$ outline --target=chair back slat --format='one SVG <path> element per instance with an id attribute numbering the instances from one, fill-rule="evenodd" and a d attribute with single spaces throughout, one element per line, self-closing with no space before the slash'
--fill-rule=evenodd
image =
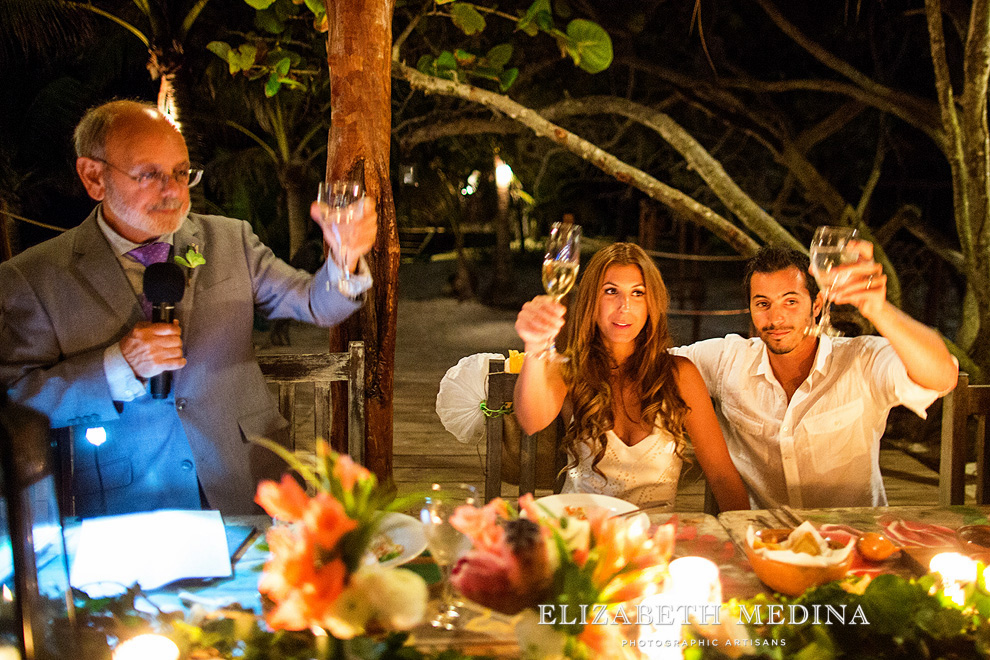
<path id="1" fill-rule="evenodd" d="M 364 389 L 365 377 L 364 346 L 363 342 L 351 342 L 349 346 L 348 375 L 348 452 L 352 459 L 360 464 L 364 464 L 366 443 L 365 432 L 365 394 Z"/>
<path id="2" fill-rule="evenodd" d="M 501 495 L 502 451 L 502 445 L 504 434 L 504 421 L 499 415 L 486 418 L 486 434 L 487 442 L 486 455 L 485 500 L 489 501 Z M 512 374 L 504 374 L 504 360 L 490 359 L 488 373 L 487 407 L 493 410 L 501 408 L 506 402 L 511 400 L 511 390 L 514 386 L 515 379 Z"/>
<path id="3" fill-rule="evenodd" d="M 976 504 L 990 504 L 990 447 L 986 435 L 986 418 L 990 413 L 990 385 L 971 385 L 966 372 L 960 372 L 955 389 L 943 398 L 939 488 L 939 503 L 944 505 L 965 503 L 965 470 L 970 440 L 969 428 L 971 419 L 975 420 L 976 434 L 974 439 L 977 473 Z"/>
<path id="4" fill-rule="evenodd" d="M 277 386 L 279 412 L 289 423 L 290 446 L 294 452 L 299 449 L 297 440 L 299 427 L 296 418 L 297 385 L 312 384 L 313 430 L 315 439 L 330 439 L 332 417 L 330 382 L 346 381 L 348 401 L 347 408 L 347 450 L 352 459 L 359 463 L 364 463 L 365 432 L 364 380 L 365 370 L 363 341 L 350 342 L 347 352 L 308 354 L 272 354 L 259 356 L 258 362 L 267 381 Z M 308 390 L 298 390 L 302 396 Z"/>

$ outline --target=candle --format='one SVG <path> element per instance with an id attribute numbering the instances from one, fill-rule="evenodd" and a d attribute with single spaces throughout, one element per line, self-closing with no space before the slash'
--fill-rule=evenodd
<path id="1" fill-rule="evenodd" d="M 143 634 L 125 641 L 118 645 L 112 655 L 112 660 L 179 660 L 179 650 L 176 644 L 165 636 L 153 634 Z"/>
<path id="2" fill-rule="evenodd" d="M 684 557 L 673 560 L 669 565 L 663 593 L 645 598 L 641 603 L 652 616 L 653 623 L 641 626 L 639 642 L 640 653 L 651 660 L 665 660 L 682 657 L 683 648 L 678 644 L 682 639 L 682 626 L 693 620 L 701 624 L 715 624 L 718 620 L 718 613 L 721 602 L 721 587 L 718 568 L 713 562 L 701 557 Z"/>
<path id="3" fill-rule="evenodd" d="M 664 591 L 688 605 L 721 604 L 722 598 L 718 567 L 711 561 L 701 557 L 688 556 L 676 559 L 671 562 L 668 569 L 669 575 Z"/>
<path id="4" fill-rule="evenodd" d="M 938 553 L 930 561 L 930 571 L 937 574 L 946 597 L 951 599 L 955 604 L 961 607 L 965 601 L 964 586 L 977 580 L 977 562 L 970 558 L 958 553 Z"/>

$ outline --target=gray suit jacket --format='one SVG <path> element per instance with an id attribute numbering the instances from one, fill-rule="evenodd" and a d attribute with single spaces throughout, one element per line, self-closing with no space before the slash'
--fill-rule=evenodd
<path id="1" fill-rule="evenodd" d="M 327 327 L 347 317 L 360 305 L 340 295 L 328 281 L 325 267 L 315 276 L 288 266 L 263 245 L 244 221 L 191 214 L 175 235 L 175 254 L 184 254 L 188 246 L 196 243 L 207 262 L 189 272 L 186 292 L 175 313 L 182 328 L 187 365 L 173 374 L 172 396 L 160 402 L 146 395 L 127 403 L 112 401 L 103 366 L 104 348 L 121 339 L 143 316 L 140 303 L 96 221 L 95 210 L 81 225 L 0 264 L 0 381 L 13 399 L 48 414 L 54 427 L 103 425 L 109 439 L 96 456 L 92 447 L 78 448 L 74 458 L 81 482 L 99 481 L 75 485 L 78 498 L 98 491 L 113 501 L 103 510 L 118 511 L 189 505 L 190 481 L 197 473 L 211 505 L 225 513 L 250 513 L 258 479 L 283 473 L 286 467 L 271 452 L 247 442 L 254 437 L 278 438 L 285 426 L 255 359 L 252 340 L 254 310 L 268 318 L 291 318 Z M 189 444 L 175 439 L 184 432 Z"/>

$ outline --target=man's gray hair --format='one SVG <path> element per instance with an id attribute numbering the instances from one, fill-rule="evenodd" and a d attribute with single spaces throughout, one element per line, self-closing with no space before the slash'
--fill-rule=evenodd
<path id="1" fill-rule="evenodd" d="M 115 122 L 122 117 L 136 112 L 151 110 L 157 112 L 157 107 L 151 103 L 129 100 L 116 100 L 101 105 L 88 110 L 76 127 L 74 133 L 74 143 L 77 157 L 85 157 L 97 159 L 103 159 L 106 154 L 106 143 Z"/>

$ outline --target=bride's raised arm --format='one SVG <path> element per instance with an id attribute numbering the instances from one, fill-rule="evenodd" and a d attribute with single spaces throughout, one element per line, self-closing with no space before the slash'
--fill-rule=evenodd
<path id="1" fill-rule="evenodd" d="M 526 355 L 514 391 L 514 411 L 521 427 L 527 434 L 532 434 L 548 426 L 559 414 L 567 394 L 567 389 L 558 362 L 536 357 L 558 333 L 563 325 L 566 308 L 548 296 L 538 296 L 523 305 L 515 324 L 516 331 L 524 343 Z"/>

